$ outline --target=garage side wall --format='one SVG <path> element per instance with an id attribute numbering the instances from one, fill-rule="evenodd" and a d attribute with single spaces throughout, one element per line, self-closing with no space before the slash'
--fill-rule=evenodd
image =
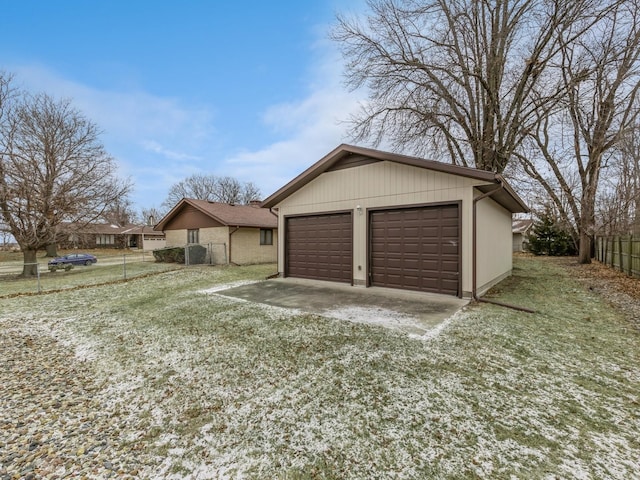
<path id="1" fill-rule="evenodd" d="M 471 251 L 472 243 L 471 202 L 473 187 L 487 182 L 387 161 L 378 162 L 324 173 L 279 203 L 279 232 L 278 271 L 283 275 L 285 268 L 284 262 L 285 256 L 284 247 L 285 217 L 292 215 L 335 212 L 349 210 L 353 212 L 353 285 L 367 286 L 367 210 L 406 205 L 420 205 L 463 201 L 460 212 L 462 229 L 462 286 L 463 294 L 471 291 L 472 284 Z M 511 232 L 507 240 L 511 242 Z M 512 251 L 509 244 L 508 252 Z"/>
<path id="2" fill-rule="evenodd" d="M 477 251 L 479 252 L 477 260 L 477 295 L 481 296 L 492 286 L 511 274 L 512 268 L 512 214 L 490 198 L 486 198 L 477 202 Z"/>

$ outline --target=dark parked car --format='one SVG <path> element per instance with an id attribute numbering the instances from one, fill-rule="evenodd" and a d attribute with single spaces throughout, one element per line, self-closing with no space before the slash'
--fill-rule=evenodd
<path id="1" fill-rule="evenodd" d="M 63 269 L 68 270 L 75 265 L 90 265 L 97 262 L 97 258 L 90 254 L 80 253 L 75 254 L 70 254 L 63 256 L 54 258 L 48 262 L 48 267 L 50 271 L 55 271 L 58 269 Z"/>

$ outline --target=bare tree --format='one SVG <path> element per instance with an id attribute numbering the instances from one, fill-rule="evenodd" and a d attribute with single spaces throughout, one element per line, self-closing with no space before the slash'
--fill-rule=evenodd
<path id="1" fill-rule="evenodd" d="M 25 95 L 13 105 L 3 122 L 0 134 L 0 203 L 3 219 L 23 251 L 24 257 L 23 276 L 36 275 L 36 255 L 38 250 L 55 241 L 58 228 L 62 222 L 80 223 L 93 221 L 101 216 L 110 204 L 121 200 L 130 191 L 130 183 L 117 179 L 115 162 L 106 152 L 99 139 L 99 129 L 72 106 L 69 100 L 57 101 L 44 93 L 33 96 Z"/>
<path id="2" fill-rule="evenodd" d="M 358 140 L 372 139 L 376 145 L 387 139 L 395 149 L 411 148 L 416 155 L 444 154 L 455 164 L 502 172 L 536 120 L 536 112 L 549 108 L 563 96 L 564 91 L 548 78 L 548 66 L 558 53 L 559 39 L 579 37 L 594 19 L 593 10 L 599 2 L 591 0 L 368 0 L 370 11 L 365 24 L 341 15 L 331 37 L 338 41 L 347 60 L 346 80 L 353 89 L 368 87 L 369 98 L 359 114 L 352 118 L 352 135 Z M 547 94 L 539 95 L 543 85 Z"/>
<path id="3" fill-rule="evenodd" d="M 167 197 L 162 205 L 168 210 L 172 208 L 183 198 L 188 198 L 226 203 L 248 204 L 251 200 L 256 200 L 260 198 L 260 192 L 254 183 L 250 182 L 241 183 L 240 181 L 232 177 L 227 176 L 223 177 L 218 177 L 214 175 L 194 174 L 175 184 L 170 189 Z"/>
<path id="4" fill-rule="evenodd" d="M 131 223 L 134 219 L 135 215 L 132 204 L 129 198 L 125 197 L 122 197 L 109 204 L 102 215 L 102 218 L 109 223 L 120 226 L 124 226 Z"/>
<path id="5" fill-rule="evenodd" d="M 253 201 L 259 201 L 261 198 L 261 193 L 259 188 L 252 182 L 245 182 L 243 186 L 240 196 L 239 203 L 245 204 L 245 205 L 250 203 Z"/>
<path id="6" fill-rule="evenodd" d="M 597 203 L 597 211 L 600 227 L 605 235 L 640 234 L 640 126 L 628 135 L 620 143 L 619 159 L 610 170 L 611 174 L 603 176 L 604 184 Z"/>
<path id="7" fill-rule="evenodd" d="M 579 245 L 579 262 L 590 263 L 592 239 L 596 229 L 595 211 L 602 171 L 618 158 L 616 150 L 622 141 L 635 127 L 640 111 L 637 100 L 640 82 L 640 0 L 627 0 L 612 5 L 592 28 L 578 37 L 570 37 L 571 31 L 560 33 L 561 54 L 558 69 L 566 95 L 556 112 L 537 111 L 538 123 L 531 135 L 542 157 L 519 155 L 528 174 L 540 182 L 564 217 L 574 225 Z M 568 209 L 562 204 L 566 200 Z"/>
<path id="8" fill-rule="evenodd" d="M 148 208 L 142 208 L 136 218 L 136 221 L 145 225 L 155 226 L 165 214 L 166 212 L 156 207 L 150 207 Z"/>
<path id="9" fill-rule="evenodd" d="M 6 122 L 6 118 L 10 103 L 11 103 L 15 95 L 15 91 L 12 87 L 12 76 L 4 72 L 0 71 L 0 129 Z M 3 240 L 3 245 L 6 244 L 11 236 L 11 232 L 9 226 L 4 221 L 4 215 L 0 213 L 0 234 Z M 2 145 L 0 142 L 0 160 L 2 157 L 3 152 Z M 0 199 L 2 196 L 4 191 L 0 190 Z M 2 168 L 1 162 L 0 164 L 0 168 Z M 0 188 L 2 188 L 2 184 L 0 184 Z"/>

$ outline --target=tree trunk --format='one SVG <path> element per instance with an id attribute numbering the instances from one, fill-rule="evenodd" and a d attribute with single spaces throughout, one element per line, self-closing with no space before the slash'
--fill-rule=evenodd
<path id="1" fill-rule="evenodd" d="M 20 276 L 27 277 L 32 277 L 37 276 L 37 250 L 29 249 L 23 249 L 24 262 L 22 275 Z"/>
<path id="2" fill-rule="evenodd" d="M 579 255 L 578 262 L 581 264 L 591 264 L 591 236 L 585 231 L 580 231 Z"/>
<path id="3" fill-rule="evenodd" d="M 595 188 L 591 185 L 584 185 L 581 201 L 581 216 L 578 224 L 579 236 L 579 256 L 578 260 L 580 264 L 591 264 L 591 244 L 595 223 Z"/>
<path id="4" fill-rule="evenodd" d="M 57 251 L 57 244 L 55 243 L 51 243 L 46 246 L 46 257 L 52 257 L 50 258 L 56 257 L 58 256 Z"/>

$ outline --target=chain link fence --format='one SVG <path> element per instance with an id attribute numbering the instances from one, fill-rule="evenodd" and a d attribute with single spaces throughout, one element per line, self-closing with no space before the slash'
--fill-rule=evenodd
<path id="1" fill-rule="evenodd" d="M 0 263 L 0 298 L 22 294 L 36 293 L 82 287 L 132 279 L 138 277 L 171 270 L 178 268 L 177 264 L 158 263 L 151 253 L 128 253 L 127 254 L 99 257 L 97 263 L 89 266 L 81 265 L 74 265 L 68 268 L 62 267 L 54 271 L 49 271 L 47 259 L 38 262 L 25 264 L 18 261 Z M 21 276 L 25 266 L 35 266 L 36 275 L 25 277 Z"/>

